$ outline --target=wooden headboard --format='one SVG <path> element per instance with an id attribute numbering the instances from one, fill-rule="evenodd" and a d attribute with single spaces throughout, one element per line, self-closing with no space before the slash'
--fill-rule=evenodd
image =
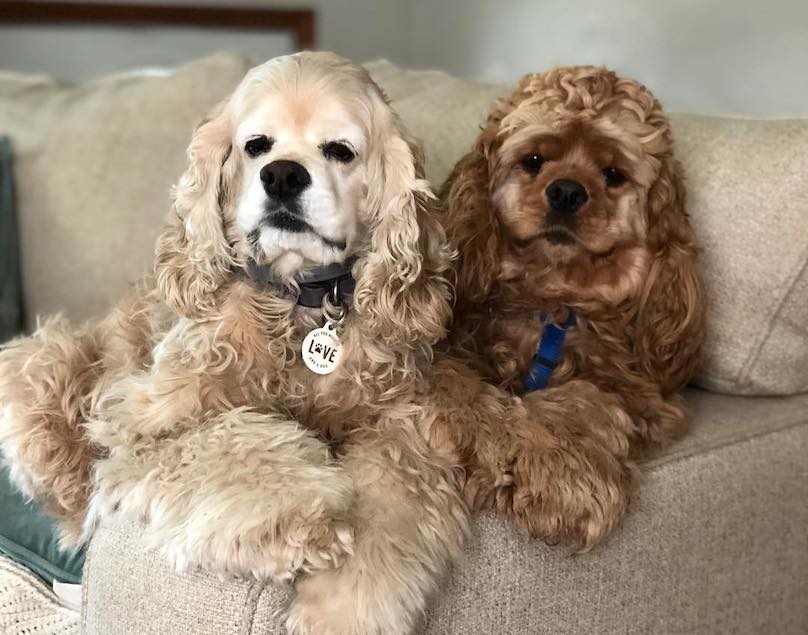
<path id="1" fill-rule="evenodd" d="M 216 28 L 229 27 L 243 29 L 287 31 L 292 34 L 298 49 L 314 48 L 315 42 L 315 14 L 313 10 L 270 9 L 222 6 L 209 6 L 69 3 L 32 0 L 28 1 L 0 1 L 0 24 L 101 24 L 115 26 L 157 25 L 190 26 L 204 28 Z"/>

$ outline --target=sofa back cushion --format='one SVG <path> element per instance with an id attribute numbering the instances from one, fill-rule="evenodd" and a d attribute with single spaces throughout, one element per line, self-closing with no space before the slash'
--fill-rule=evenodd
<path id="1" fill-rule="evenodd" d="M 0 73 L 0 134 L 10 135 L 16 155 L 15 165 L 24 301 L 29 330 L 35 326 L 37 317 L 62 312 L 75 321 L 98 315 L 125 293 L 128 284 L 150 271 L 155 240 L 168 213 L 170 188 L 184 169 L 186 148 L 193 128 L 215 104 L 228 95 L 251 65 L 247 57 L 223 53 L 185 66 L 163 76 L 123 74 L 79 85 L 63 84 L 49 78 Z"/>
<path id="2" fill-rule="evenodd" d="M 708 331 L 702 368 L 695 383 L 717 391 L 745 394 L 788 394 L 808 391 L 808 175 L 808 120 L 761 121 L 686 115 L 671 115 L 677 154 L 686 172 L 689 214 L 703 246 L 702 267 L 708 296 L 707 317 Z M 491 102 L 510 88 L 455 78 L 437 71 L 404 71 L 384 61 L 367 65 L 410 130 L 425 142 L 427 175 L 438 188 L 457 160 L 471 148 Z"/>
<path id="3" fill-rule="evenodd" d="M 676 151 L 685 168 L 689 212 L 702 245 L 702 265 L 708 294 L 707 333 L 704 363 L 698 382 L 717 391 L 751 394 L 790 394 L 808 391 L 808 120 L 752 120 L 679 115 L 672 117 Z"/>

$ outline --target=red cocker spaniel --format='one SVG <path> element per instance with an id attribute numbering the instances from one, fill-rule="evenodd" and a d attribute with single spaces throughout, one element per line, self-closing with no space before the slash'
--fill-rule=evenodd
<path id="1" fill-rule="evenodd" d="M 667 443 L 687 430 L 688 414 L 679 392 L 696 369 L 704 331 L 703 291 L 696 265 L 697 245 L 685 208 L 680 167 L 673 156 L 670 124 L 659 103 L 645 86 L 598 67 L 567 67 L 524 77 L 510 96 L 495 103 L 471 152 L 461 159 L 443 188 L 444 224 L 460 259 L 456 263 L 456 302 L 451 339 L 453 353 L 469 361 L 491 381 L 521 395 L 528 417 L 520 422 L 506 420 L 501 427 L 471 424 L 461 435 L 473 456 L 465 493 L 477 507 L 494 504 L 534 535 L 552 541 L 565 539 L 584 549 L 593 545 L 613 527 L 626 508 L 637 474 L 632 458 L 643 445 Z"/>

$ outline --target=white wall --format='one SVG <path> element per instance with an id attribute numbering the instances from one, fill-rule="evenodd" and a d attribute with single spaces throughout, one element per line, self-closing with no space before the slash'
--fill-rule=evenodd
<path id="1" fill-rule="evenodd" d="M 67 80 L 83 80 L 111 72 L 132 68 L 171 66 L 223 49 L 240 50 L 263 60 L 292 50 L 289 34 L 231 30 L 208 30 L 196 28 L 152 27 L 125 28 L 113 27 L 49 26 L 0 27 L 0 69 L 28 72 L 42 72 Z M 408 60 L 411 6 L 399 0 L 237 0 L 234 5 L 285 8 L 314 8 L 317 12 L 317 40 L 319 48 L 334 50 L 353 59 L 364 60 L 386 57 L 402 63 Z M 130 0 L 140 4 L 228 5 L 227 0 Z"/>
<path id="2" fill-rule="evenodd" d="M 259 34 L 250 30 L 225 29 L 209 30 L 197 28 L 159 27 L 135 28 L 76 26 L 29 26 L 0 27 L 0 67 L 26 73 L 44 73 L 65 80 L 80 81 L 130 69 L 168 69 L 205 56 L 217 50 L 244 50 L 260 58 L 274 57 L 295 50 L 292 35 L 285 32 Z"/>
<path id="3" fill-rule="evenodd" d="M 553 65 L 580 63 L 605 64 L 646 83 L 670 110 L 765 116 L 808 115 L 808 0 L 236 0 L 237 5 L 284 8 L 305 7 L 316 9 L 318 45 L 360 61 L 384 57 L 401 65 L 425 68 L 441 68 L 463 76 L 513 83 L 521 73 L 546 69 Z M 0 67 L 15 68 L 15 57 L 24 52 L 46 71 L 47 49 L 0 43 Z M 274 43 L 255 44 L 244 38 L 238 41 L 242 49 L 262 55 L 275 50 Z M 139 0 L 143 2 L 223 5 L 227 0 Z M 80 65 L 61 54 L 62 72 L 82 76 Z M 221 47 L 203 35 L 193 46 Z"/>
<path id="4" fill-rule="evenodd" d="M 412 16 L 415 5 L 408 0 L 236 0 L 231 3 L 235 6 L 275 8 L 309 8 L 317 11 L 317 40 L 319 48 L 335 51 L 358 61 L 363 61 L 383 57 L 400 62 L 406 62 L 409 54 Z M 145 0 L 151 4 L 228 5 L 227 0 Z M 122 0 L 107 0 L 114 3 Z"/>
<path id="5" fill-rule="evenodd" d="M 808 115 L 808 1 L 796 0 L 413 0 L 413 39 L 408 63 L 420 67 L 440 67 L 459 75 L 512 83 L 522 73 L 544 69 L 557 64 L 605 64 L 646 83 L 670 110 L 728 114 L 768 115 Z"/>

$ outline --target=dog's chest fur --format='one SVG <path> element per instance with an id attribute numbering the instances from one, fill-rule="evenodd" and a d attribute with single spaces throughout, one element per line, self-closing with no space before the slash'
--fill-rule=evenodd
<path id="1" fill-rule="evenodd" d="M 213 410 L 229 407 L 247 406 L 259 411 L 283 412 L 308 427 L 320 429 L 330 427 L 325 413 L 340 409 L 345 402 L 345 377 L 339 368 L 330 375 L 317 375 L 306 367 L 301 358 L 301 343 L 309 331 L 322 325 L 322 317 L 316 312 L 295 305 L 290 301 L 241 281 L 230 285 L 219 305 L 220 309 L 215 319 L 198 322 L 183 318 L 176 320 L 159 340 L 154 349 L 153 366 L 174 365 L 196 368 L 204 375 L 203 405 Z M 160 373 L 153 373 L 158 382 Z"/>
<path id="2" fill-rule="evenodd" d="M 475 348 L 488 363 L 484 372 L 495 382 L 517 392 L 521 392 L 523 378 L 528 373 L 544 332 L 544 328 L 537 316 L 527 315 L 516 317 L 498 317 L 485 323 L 479 322 L 474 334 Z M 602 373 L 607 376 L 616 360 L 625 365 L 627 332 L 584 318 L 567 332 L 558 365 L 551 378 L 550 385 L 557 385 L 573 378 L 593 377 Z"/>

